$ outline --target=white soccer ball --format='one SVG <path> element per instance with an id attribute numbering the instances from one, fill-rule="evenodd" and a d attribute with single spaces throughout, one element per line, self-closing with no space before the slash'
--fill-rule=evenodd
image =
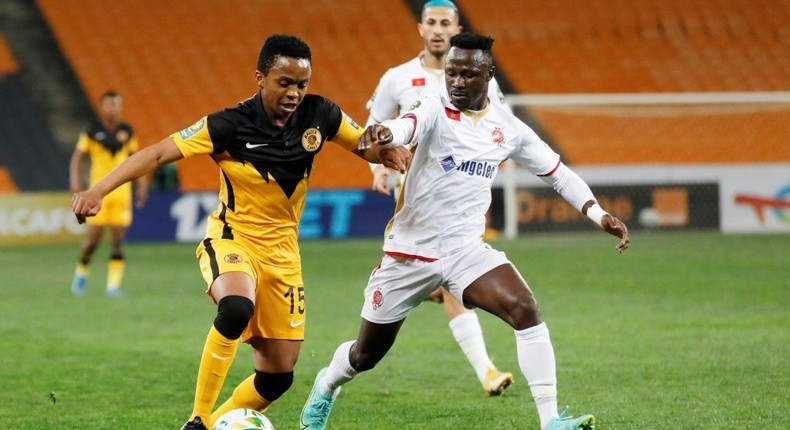
<path id="1" fill-rule="evenodd" d="M 250 409 L 234 409 L 222 415 L 213 425 L 211 430 L 274 430 L 274 427 L 268 418 L 263 414 L 257 411 Z"/>

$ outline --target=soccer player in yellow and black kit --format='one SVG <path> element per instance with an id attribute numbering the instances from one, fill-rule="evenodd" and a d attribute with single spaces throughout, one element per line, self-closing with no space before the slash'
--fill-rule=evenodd
<path id="1" fill-rule="evenodd" d="M 198 372 L 194 408 L 182 430 L 208 429 L 222 413 L 237 408 L 263 410 L 290 388 L 293 381 L 293 371 L 304 336 L 306 316 L 305 297 L 297 235 L 314 157 L 322 148 L 325 141 L 330 140 L 368 161 L 381 163 L 403 171 L 410 155 L 406 150 L 393 151 L 378 147 L 357 149 L 363 130 L 331 101 L 318 95 L 305 95 L 312 72 L 310 49 L 300 38 L 287 35 L 273 35 L 267 39 L 261 50 L 255 75 L 258 87 L 257 95 L 233 107 L 203 117 L 193 125 L 139 152 L 90 189 L 73 196 L 72 209 L 80 222 L 100 211 L 102 198 L 112 190 L 165 164 L 187 157 L 203 154 L 210 155 L 220 168 L 219 208 L 210 215 L 205 240 L 196 248 L 200 269 L 208 285 L 207 293 L 217 304 L 217 314 L 207 336 Z M 252 346 L 255 372 L 237 386 L 229 400 L 211 413 L 239 343 L 239 339 Z M 358 168 L 365 170 L 368 166 L 361 162 Z"/>
<path id="2" fill-rule="evenodd" d="M 72 192 L 77 193 L 83 190 L 81 178 L 86 159 L 90 159 L 89 185 L 93 185 L 140 148 L 138 140 L 131 126 L 121 120 L 123 101 L 121 96 L 113 91 L 107 91 L 101 96 L 99 118 L 91 122 L 81 134 L 70 162 L 70 185 Z M 82 296 L 85 291 L 89 270 L 89 263 L 100 241 L 105 229 L 110 231 L 112 247 L 107 276 L 106 295 L 117 298 L 121 293 L 120 287 L 125 266 L 123 246 L 127 229 L 132 221 L 132 184 L 125 184 L 106 196 L 102 213 L 88 221 L 87 235 L 81 247 L 80 257 L 76 267 L 71 287 L 72 292 L 77 296 Z M 139 177 L 135 184 L 137 206 L 143 206 L 147 195 L 147 190 L 144 179 Z"/>

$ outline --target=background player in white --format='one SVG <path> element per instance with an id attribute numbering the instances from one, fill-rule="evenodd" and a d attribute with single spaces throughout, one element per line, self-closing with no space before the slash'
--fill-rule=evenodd
<path id="1" fill-rule="evenodd" d="M 394 118 L 407 111 L 412 103 L 425 94 L 446 94 L 444 82 L 444 65 L 451 37 L 461 32 L 457 7 L 451 0 L 428 0 L 424 6 L 417 27 L 425 48 L 416 58 L 388 70 L 381 78 L 376 90 L 367 105 L 370 114 L 367 120 L 367 126 Z M 449 326 L 454 338 L 467 358 L 484 390 L 488 395 L 499 395 L 513 383 L 513 374 L 497 370 L 488 354 L 480 322 L 475 311 L 467 309 L 444 289 L 439 289 L 430 296 L 432 301 L 443 302 Z M 403 175 L 379 164 L 370 164 L 374 176 L 372 188 L 380 194 L 391 195 L 390 174 L 395 175 L 395 196 L 399 191 Z M 503 96 L 495 79 L 489 83 L 488 96 L 492 102 L 502 104 Z"/>
<path id="2" fill-rule="evenodd" d="M 536 299 L 528 285 L 503 253 L 492 248 L 480 239 L 484 225 L 484 216 L 490 202 L 492 181 L 501 162 L 510 157 L 553 187 L 563 198 L 607 232 L 621 239 L 615 248 L 619 253 L 628 249 L 629 237 L 625 224 L 599 207 L 588 184 L 561 162 L 559 156 L 526 125 L 500 106 L 489 102 L 486 92 L 494 70 L 491 48 L 494 39 L 471 34 L 453 36 L 445 67 L 449 99 L 439 95 L 425 95 L 401 118 L 368 127 L 360 144 L 414 145 L 414 151 L 409 171 L 383 246 L 385 256 L 369 278 L 358 338 L 338 346 L 328 367 L 319 372 L 300 418 L 303 429 L 317 430 L 324 429 L 333 404 L 343 385 L 376 365 L 390 349 L 408 313 L 438 286 L 446 288 L 467 306 L 481 308 L 499 317 L 514 329 L 518 362 L 534 398 L 542 430 L 593 429 L 595 420 L 592 414 L 574 418 L 558 413 L 555 357 L 547 326 L 541 319 Z"/>

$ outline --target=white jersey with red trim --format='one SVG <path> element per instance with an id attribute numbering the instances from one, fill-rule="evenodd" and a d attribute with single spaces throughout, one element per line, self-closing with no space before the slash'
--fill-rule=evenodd
<path id="1" fill-rule="evenodd" d="M 485 214 L 491 204 L 491 187 L 501 161 L 511 158 L 534 175 L 550 175 L 560 164 L 559 155 L 544 142 L 538 135 L 500 103 L 488 103 L 486 108 L 481 112 L 458 111 L 445 96 L 430 94 L 422 97 L 412 104 L 412 108 L 398 119 L 383 122 L 391 130 L 395 139 L 393 143 L 412 144 L 415 148 L 404 188 L 396 205 L 396 213 L 388 226 L 383 251 L 426 258 L 439 258 L 468 243 L 481 241 L 485 228 Z"/>
<path id="2" fill-rule="evenodd" d="M 366 105 L 370 114 L 366 126 L 394 118 L 407 111 L 412 103 L 420 97 L 427 94 L 442 94 L 447 95 L 443 69 L 432 69 L 424 66 L 422 59 L 424 52 L 420 55 L 405 63 L 390 69 L 382 76 L 374 93 Z M 496 80 L 492 79 L 489 83 L 488 97 L 495 103 L 504 104 L 504 96 Z"/>

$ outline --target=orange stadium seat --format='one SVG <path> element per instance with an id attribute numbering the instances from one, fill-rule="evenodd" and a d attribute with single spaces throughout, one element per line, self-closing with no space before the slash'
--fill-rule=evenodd
<path id="1" fill-rule="evenodd" d="M 404 2 L 388 2 L 313 0 L 296 4 L 288 0 L 253 2 L 245 0 L 226 0 L 221 2 L 141 0 L 132 3 L 93 1 L 86 7 L 75 8 L 71 3 L 57 0 L 36 0 L 68 60 L 93 103 L 104 90 L 115 89 L 126 98 L 126 119 L 137 129 L 144 146 L 157 141 L 197 120 L 202 115 L 229 106 L 254 94 L 256 61 L 262 43 L 269 35 L 279 32 L 294 34 L 303 38 L 312 48 L 314 73 L 309 92 L 325 95 L 337 103 L 360 124 L 366 120 L 365 104 L 384 70 L 415 55 L 421 47 L 418 36 L 405 30 L 413 27 L 415 20 Z M 369 170 L 361 160 L 330 143 L 317 159 L 311 185 L 318 187 L 369 187 Z M 212 189 L 217 186 L 217 171 L 207 156 L 178 163 L 180 184 L 186 191 Z M 383 29 L 398 29 L 394 33 Z"/>
<path id="2" fill-rule="evenodd" d="M 0 194 L 7 193 L 17 193 L 19 190 L 16 184 L 7 168 L 0 166 Z"/>
<path id="3" fill-rule="evenodd" d="M 18 68 L 18 65 L 4 37 L 0 33 L 0 76 L 16 72 Z"/>
<path id="4" fill-rule="evenodd" d="M 739 0 L 588 0 L 568 2 L 548 2 L 537 0 L 504 1 L 495 3 L 466 0 L 456 0 L 474 30 L 494 37 L 496 62 L 517 92 L 537 94 L 769 91 L 789 91 L 790 84 L 790 3 L 772 0 L 743 1 Z M 698 106 L 672 115 L 640 107 L 625 107 L 577 108 L 534 108 L 529 111 L 560 150 L 567 161 L 584 164 L 622 163 L 719 163 L 789 161 L 790 109 L 785 105 Z"/>

